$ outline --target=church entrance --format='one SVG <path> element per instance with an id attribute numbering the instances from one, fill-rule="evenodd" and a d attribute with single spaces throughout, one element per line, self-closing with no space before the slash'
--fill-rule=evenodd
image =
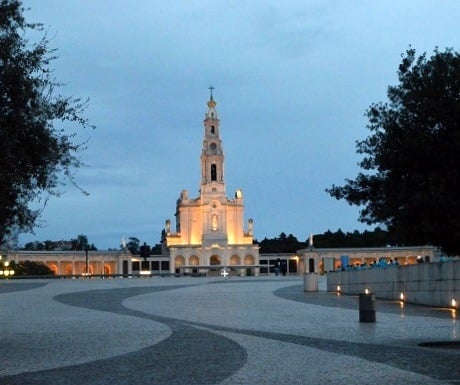
<path id="1" fill-rule="evenodd" d="M 208 271 L 207 275 L 210 276 L 219 276 L 220 274 L 220 269 L 218 268 L 214 268 L 211 266 L 216 266 L 221 265 L 221 259 L 218 255 L 214 255 L 210 257 L 210 263 L 211 267 Z"/>
<path id="2" fill-rule="evenodd" d="M 210 261 L 210 265 L 219 265 L 221 264 L 221 260 L 219 256 L 217 255 L 213 255 L 212 257 L 211 255 Z"/>

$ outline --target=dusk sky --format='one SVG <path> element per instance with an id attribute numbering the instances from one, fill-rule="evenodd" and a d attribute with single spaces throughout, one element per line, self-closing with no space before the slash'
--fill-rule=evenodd
<path id="1" fill-rule="evenodd" d="M 397 70 L 402 55 L 411 45 L 419 54 L 449 47 L 460 50 L 460 1 L 425 0 L 399 1 L 334 1 L 320 0 L 286 1 L 24 0 L 26 21 L 44 23 L 52 47 L 58 49 L 58 59 L 52 63 L 56 79 L 64 83 L 61 94 L 91 99 L 85 115 L 97 127 L 94 131 L 77 128 L 79 140 L 89 139 L 87 150 L 80 155 L 86 166 L 77 172 L 76 182 L 91 194 L 87 197 L 69 184 L 60 198 L 51 198 L 42 215 L 43 225 L 34 235 L 20 235 L 20 242 L 70 239 L 84 233 L 98 249 L 119 248 L 122 237 L 134 236 L 150 244 L 158 243 L 166 219 L 174 220 L 176 198 L 187 188 L 190 197 L 197 197 L 200 184 L 200 155 L 204 131 L 203 122 L 210 85 L 214 86 L 225 158 L 225 178 L 228 196 L 233 197 L 235 189 L 242 188 L 245 201 L 245 222 L 253 217 L 255 239 L 292 233 L 302 242 L 311 234 L 341 228 L 344 232 L 368 228 L 358 221 L 359 209 L 330 197 L 324 190 L 334 184 L 343 184 L 345 178 L 354 178 L 359 170 L 355 143 L 369 135 L 365 112 L 372 102 L 386 101 L 387 86 L 397 84 Z"/>

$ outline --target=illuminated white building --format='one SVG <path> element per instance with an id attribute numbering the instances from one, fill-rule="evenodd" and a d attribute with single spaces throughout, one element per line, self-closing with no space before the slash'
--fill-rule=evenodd
<path id="1" fill-rule="evenodd" d="M 250 218 L 245 229 L 244 224 L 244 207 L 243 194 L 241 190 L 237 190 L 233 198 L 227 198 L 224 176 L 224 157 L 218 116 L 216 110 L 211 87 L 210 99 L 207 104 L 208 108 L 204 121 L 204 136 L 201 155 L 201 186 L 198 198 L 190 198 L 186 189 L 182 191 L 176 205 L 176 227 L 174 232 L 171 228 L 171 220 L 166 221 L 166 234 L 165 245 L 169 253 L 170 267 L 170 272 L 186 271 L 203 272 L 224 267 L 228 267 L 240 274 L 258 274 L 257 266 L 259 262 L 259 247 L 253 243 L 253 222 Z"/>

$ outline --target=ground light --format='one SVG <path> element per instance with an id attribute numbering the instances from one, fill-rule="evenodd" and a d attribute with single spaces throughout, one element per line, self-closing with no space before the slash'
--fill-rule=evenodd
<path id="1" fill-rule="evenodd" d="M 404 309 L 404 306 L 406 297 L 404 293 L 402 292 L 401 292 L 399 297 L 400 301 L 399 299 L 399 304 L 401 309 Z M 401 312 L 402 317 L 404 316 L 403 312 L 402 314 Z"/>
<path id="2" fill-rule="evenodd" d="M 3 264 L 3 266 L 0 270 L 0 276 L 7 278 L 14 275 L 15 272 L 14 271 L 12 268 L 9 268 L 9 261 L 5 261 Z"/>

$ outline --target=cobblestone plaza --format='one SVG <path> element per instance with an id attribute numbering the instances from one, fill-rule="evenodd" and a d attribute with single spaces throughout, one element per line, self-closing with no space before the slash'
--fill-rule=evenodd
<path id="1" fill-rule="evenodd" d="M 377 301 L 377 323 L 359 323 L 357 296 L 340 296 L 322 291 L 304 294 L 301 277 L 253 277 L 97 279 L 12 280 L 0 282 L 0 383 L 4 385 L 21 384 L 223 384 L 460 384 L 460 350 L 456 344 L 460 339 L 460 327 L 454 310 L 417 306 L 388 301 Z M 434 347 L 419 346 L 424 343 L 433 343 Z M 320 282 L 320 289 L 326 286 Z"/>

